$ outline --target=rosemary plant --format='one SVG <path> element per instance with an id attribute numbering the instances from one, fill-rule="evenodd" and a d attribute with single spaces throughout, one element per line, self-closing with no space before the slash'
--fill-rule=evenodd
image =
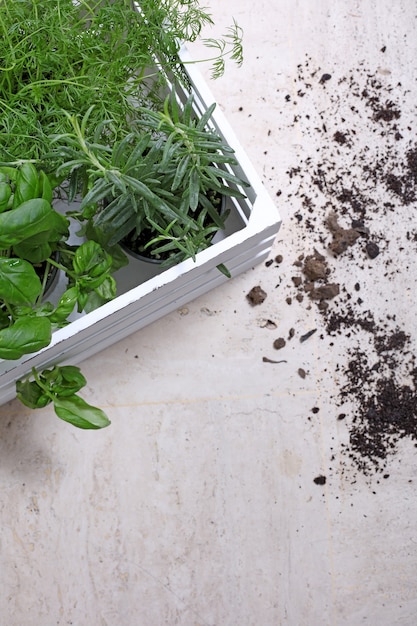
<path id="1" fill-rule="evenodd" d="M 161 111 L 140 107 L 132 131 L 113 145 L 98 143 L 103 129 L 98 128 L 92 137 L 88 137 L 90 109 L 80 123 L 77 117 L 67 114 L 72 127 L 71 132 L 55 136 L 50 140 L 57 145 L 50 157 L 65 159 L 57 171 L 58 175 L 70 180 L 70 192 L 73 196 L 82 184 L 83 196 L 79 218 L 89 222 L 100 241 L 112 246 L 130 235 L 130 239 L 148 237 L 144 247 L 151 247 L 154 255 L 164 254 L 167 258 L 165 266 L 190 257 L 195 258 L 196 253 L 209 246 L 215 232 L 224 228 L 227 212 L 220 212 L 221 197 L 226 196 L 244 198 L 243 187 L 248 184 L 233 173 L 231 167 L 236 164 L 233 151 L 209 125 L 215 105 L 211 105 L 201 117 L 195 116 L 193 96 L 189 97 L 184 106 L 180 108 L 174 89 L 166 99 Z"/>

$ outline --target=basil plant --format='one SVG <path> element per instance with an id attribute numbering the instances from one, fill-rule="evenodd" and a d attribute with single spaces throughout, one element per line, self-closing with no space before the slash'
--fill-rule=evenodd
<path id="1" fill-rule="evenodd" d="M 47 347 L 51 341 L 53 331 L 66 325 L 73 309 L 88 310 L 116 296 L 116 286 L 112 273 L 117 267 L 111 255 L 95 241 L 87 241 L 78 246 L 68 244 L 69 230 L 69 218 L 56 211 L 52 205 L 53 193 L 51 182 L 43 171 L 38 172 L 32 163 L 25 163 L 18 167 L 0 166 L 0 359 L 16 360 Z M 57 415 L 79 427 L 88 428 L 99 428 L 109 423 L 104 414 L 98 419 L 92 416 L 93 408 L 82 401 L 74 399 L 83 379 L 81 374 L 75 376 L 77 383 L 71 387 L 62 384 L 62 377 L 68 377 L 68 371 L 54 368 L 53 391 L 50 386 L 51 375 L 33 373 L 36 377 L 34 383 L 24 384 L 18 383 L 18 397 L 26 404 L 35 408 L 45 405 L 46 400 L 53 401 Z M 64 272 L 67 278 L 67 287 L 55 306 L 44 298 L 52 270 Z M 64 405 L 59 406 L 61 391 L 65 386 Z M 35 386 L 43 392 L 34 395 Z M 69 370 L 73 378 L 75 370 Z M 69 387 L 73 391 L 68 395 Z"/>

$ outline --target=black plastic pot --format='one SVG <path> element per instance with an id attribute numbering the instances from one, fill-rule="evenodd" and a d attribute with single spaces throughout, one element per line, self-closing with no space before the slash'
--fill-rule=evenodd
<path id="1" fill-rule="evenodd" d="M 129 233 L 120 243 L 121 246 L 127 254 L 139 260 L 159 265 L 169 260 L 173 253 L 171 252 L 167 252 L 158 256 L 152 254 L 152 246 L 146 248 L 147 243 L 157 236 L 155 232 L 150 229 L 146 229 L 138 236 L 134 230 Z M 223 215 L 226 209 L 226 196 L 222 195 L 219 193 L 215 192 L 220 201 L 219 204 L 219 215 Z M 157 243 L 154 248 L 159 247 L 160 243 Z M 216 233 L 213 232 L 212 239 L 215 237 Z"/>

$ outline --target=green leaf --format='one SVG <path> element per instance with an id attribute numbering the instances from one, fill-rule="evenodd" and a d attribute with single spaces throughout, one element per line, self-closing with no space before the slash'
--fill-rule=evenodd
<path id="1" fill-rule="evenodd" d="M 126 266 L 129 262 L 128 258 L 121 247 L 118 245 L 111 245 L 108 250 L 112 258 L 112 272 L 114 272 L 121 268 Z"/>
<path id="2" fill-rule="evenodd" d="M 111 256 L 95 241 L 87 241 L 77 248 L 73 261 L 73 266 L 75 271 L 79 276 L 86 275 L 94 278 L 100 276 L 111 268 L 112 262 Z"/>
<path id="3" fill-rule="evenodd" d="M 58 373 L 56 381 L 52 382 L 50 388 L 51 392 L 61 397 L 61 396 L 65 397 L 73 395 L 88 383 L 78 367 L 67 365 L 63 366 L 55 366 L 54 370 Z M 45 375 L 43 371 L 41 375 Z"/>
<path id="4" fill-rule="evenodd" d="M 0 214 L 0 249 L 7 249 L 12 246 L 17 244 L 26 239 L 44 231 L 48 230 L 51 224 L 53 210 L 50 204 L 45 200 L 41 198 L 37 198 L 24 202 L 12 210 L 6 211 Z"/>
<path id="5" fill-rule="evenodd" d="M 68 317 L 73 311 L 78 299 L 78 289 L 75 287 L 71 287 L 65 291 L 62 295 L 59 300 L 56 308 L 50 316 L 50 322 L 56 324 L 61 325 L 66 322 Z"/>
<path id="6" fill-rule="evenodd" d="M 196 129 L 201 131 L 204 130 L 216 107 L 216 103 L 212 103 L 214 104 L 210 105 L 203 115 L 200 117 L 198 122 L 196 126 Z"/>
<path id="7" fill-rule="evenodd" d="M 193 169 L 191 173 L 188 190 L 189 196 L 189 202 L 191 210 L 194 211 L 197 209 L 199 197 L 200 187 L 200 181 L 198 173 L 196 169 Z"/>
<path id="8" fill-rule="evenodd" d="M 35 381 L 23 380 L 16 381 L 16 396 L 24 405 L 32 409 L 43 408 L 49 404 L 52 400 Z"/>
<path id="9" fill-rule="evenodd" d="M 88 300 L 89 294 L 88 292 L 84 291 L 80 288 L 78 292 L 77 299 L 77 308 L 78 312 L 80 312 L 84 310 Z"/>
<path id="10" fill-rule="evenodd" d="M 232 277 L 230 272 L 226 266 L 223 263 L 216 266 L 219 271 L 224 274 L 227 278 L 231 278 Z"/>
<path id="11" fill-rule="evenodd" d="M 39 192 L 41 197 L 46 200 L 50 203 L 52 203 L 53 195 L 51 183 L 49 179 L 43 170 L 39 174 Z"/>
<path id="12" fill-rule="evenodd" d="M 194 99 L 192 95 L 190 95 L 185 103 L 182 115 L 183 121 L 184 124 L 189 127 L 191 124 L 193 109 L 193 105 Z"/>
<path id="13" fill-rule="evenodd" d="M 185 155 L 181 160 L 177 167 L 175 174 L 174 180 L 172 184 L 171 191 L 175 191 L 181 184 L 188 167 L 191 158 L 189 155 Z"/>
<path id="14" fill-rule="evenodd" d="M 178 146 L 173 145 L 176 138 L 176 134 L 174 132 L 169 135 L 164 147 L 162 157 L 160 164 L 161 169 L 164 170 L 169 164 Z"/>
<path id="15" fill-rule="evenodd" d="M 0 182 L 0 214 L 8 208 L 9 202 L 12 192 L 10 185 L 6 182 Z"/>
<path id="16" fill-rule="evenodd" d="M 18 169 L 14 167 L 6 166 L 1 165 L 3 166 L 0 166 L 0 173 L 6 180 L 8 179 L 11 181 L 15 181 L 17 177 L 18 173 Z"/>
<path id="17" fill-rule="evenodd" d="M 111 276 L 107 276 L 105 280 L 95 289 L 96 293 L 101 297 L 104 302 L 112 300 L 116 297 L 116 287 L 117 287 L 115 279 Z"/>
<path id="18" fill-rule="evenodd" d="M 13 247 L 13 251 L 17 256 L 30 262 L 31 263 L 40 263 L 44 261 L 50 257 L 52 253 L 52 247 L 47 243 L 42 243 L 36 236 L 36 241 L 33 241 L 30 239 L 23 242 L 14 246 Z"/>
<path id="19" fill-rule="evenodd" d="M 172 89 L 170 97 L 170 103 L 171 115 L 172 119 L 175 124 L 178 124 L 180 120 L 179 109 L 175 91 L 176 90 Z"/>
<path id="20" fill-rule="evenodd" d="M 125 175 L 124 178 L 125 182 L 131 187 L 131 189 L 145 198 L 152 204 L 157 203 L 159 199 L 144 183 L 130 176 Z"/>
<path id="21" fill-rule="evenodd" d="M 57 416 L 61 419 L 79 428 L 86 429 L 97 429 L 107 427 L 111 422 L 106 415 L 101 409 L 91 406 L 79 396 L 75 395 L 67 398 L 54 398 L 54 409 Z"/>
<path id="22" fill-rule="evenodd" d="M 34 309 L 32 309 L 33 313 L 38 316 L 46 316 L 50 317 L 50 314 L 53 312 L 54 308 L 53 304 L 50 302 L 42 302 L 41 304 Z"/>
<path id="23" fill-rule="evenodd" d="M 108 170 L 106 173 L 106 178 L 118 192 L 125 193 L 126 191 L 126 187 L 124 182 L 120 175 L 116 172 L 112 170 Z"/>
<path id="24" fill-rule="evenodd" d="M 127 171 L 136 165 L 138 160 L 143 154 L 148 147 L 150 142 L 150 134 L 145 134 L 136 145 L 129 156 L 126 162 L 126 168 L 122 171 Z"/>
<path id="25" fill-rule="evenodd" d="M 129 133 L 117 144 L 113 148 L 111 162 L 112 167 L 120 167 L 122 161 L 125 156 L 126 152 L 130 147 L 131 142 L 134 136 L 134 133 Z"/>
<path id="26" fill-rule="evenodd" d="M 47 226 L 45 229 L 26 237 L 13 246 L 24 244 L 27 248 L 36 248 L 36 246 L 46 243 L 53 244 L 67 238 L 69 233 L 69 221 L 67 217 L 65 217 L 57 212 L 51 207 L 49 213 Z M 39 262 L 39 258 L 35 261 L 32 262 Z"/>
<path id="27" fill-rule="evenodd" d="M 69 220 L 54 210 L 51 210 L 50 215 L 49 228 L 30 237 L 26 238 L 21 242 L 13 246 L 13 250 L 15 254 L 33 263 L 39 263 L 51 256 L 53 249 L 52 245 L 68 237 L 69 229 Z"/>
<path id="28" fill-rule="evenodd" d="M 0 258 L 0 299 L 12 305 L 18 305 L 34 303 L 41 292 L 42 288 L 41 282 L 32 265 L 23 259 L 15 258 Z"/>
<path id="29" fill-rule="evenodd" d="M 239 185 L 250 186 L 248 182 L 241 179 L 229 172 L 222 169 L 217 168 L 213 166 L 207 166 L 206 170 L 212 172 L 217 179 L 223 179 L 232 184 Z"/>
<path id="30" fill-rule="evenodd" d="M 89 118 L 95 106 L 93 103 L 86 112 L 82 119 L 81 124 L 81 133 L 84 137 L 88 121 Z M 74 122 L 76 121 L 77 126 L 78 126 L 78 121 L 74 120 L 76 119 L 74 118 L 69 118 L 75 121 Z"/>
<path id="31" fill-rule="evenodd" d="M 80 210 L 85 212 L 89 205 L 99 202 L 109 195 L 112 186 L 111 182 L 108 181 L 102 178 L 96 180 L 93 186 L 90 190 L 84 197 L 80 206 Z M 84 216 L 91 217 L 91 210 Z"/>
<path id="32" fill-rule="evenodd" d="M 8 327 L 10 322 L 8 313 L 3 309 L 5 308 L 0 308 L 0 329 L 7 327 Z"/>
<path id="33" fill-rule="evenodd" d="M 57 242 L 63 239 L 68 237 L 69 233 L 69 219 L 58 212 L 52 208 L 50 216 L 49 231 L 49 241 L 53 242 Z"/>
<path id="34" fill-rule="evenodd" d="M 113 230 L 118 223 L 123 223 L 129 217 L 131 201 L 128 194 L 121 194 L 103 207 L 96 215 L 94 221 L 94 226 L 106 229 L 107 230 Z M 110 228 L 107 228 L 108 224 Z"/>
<path id="35" fill-rule="evenodd" d="M 17 176 L 13 204 L 13 208 L 15 208 L 22 204 L 22 203 L 35 198 L 38 198 L 39 194 L 39 179 L 37 171 L 35 167 L 32 163 L 24 163 L 20 168 Z"/>
<path id="36" fill-rule="evenodd" d="M 81 185 L 84 181 L 84 176 L 85 172 L 83 167 L 75 167 L 69 175 L 68 196 L 68 203 L 72 203 L 75 199 L 79 191 Z"/>
<path id="37" fill-rule="evenodd" d="M 44 317 L 25 317 L 17 320 L 12 326 L 0 330 L 0 358 L 10 360 L 18 359 L 25 354 L 35 352 L 49 345 L 51 338 L 51 324 L 48 318 Z"/>

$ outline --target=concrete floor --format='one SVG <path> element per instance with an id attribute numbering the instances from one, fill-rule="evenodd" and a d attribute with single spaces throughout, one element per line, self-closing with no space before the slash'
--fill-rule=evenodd
<path id="1" fill-rule="evenodd" d="M 293 292 L 294 260 L 321 243 L 293 218 L 303 208 L 288 171 L 320 153 L 320 142 L 312 132 L 314 115 L 331 126 L 334 113 L 330 89 L 313 89 L 306 99 L 300 93 L 300 66 L 331 74 L 335 92 L 337 77 L 349 75 L 364 63 L 385 82 L 412 94 L 404 100 L 403 134 L 413 135 L 416 49 L 415 3 L 405 0 L 315 0 L 229 0 L 209 0 L 221 32 L 233 14 L 245 31 L 245 64 L 239 71 L 231 67 L 225 77 L 210 86 L 280 209 L 284 222 L 271 256 L 283 255 L 282 265 L 258 266 L 82 364 L 89 383 L 85 398 L 105 408 L 112 420 L 111 427 L 101 432 L 81 432 L 60 421 L 47 409 L 33 413 L 14 401 L 0 408 L 1 626 L 175 626 L 413 626 L 417 619 L 417 510 L 414 485 L 417 457 L 413 445 L 404 440 L 388 463 L 390 480 L 362 474 L 341 454 L 348 437 L 347 427 L 335 419 L 335 396 L 341 381 L 336 368 L 345 356 L 344 338 L 332 347 L 322 332 L 322 317 L 315 305 L 285 301 Z M 390 307 L 409 330 L 415 328 L 415 290 L 410 290 L 405 303 L 397 298 L 404 286 L 402 275 L 390 288 Z M 387 300 L 387 283 L 370 274 L 366 294 L 383 309 Z M 245 296 L 254 285 L 261 285 L 269 295 L 262 305 L 251 308 Z M 271 346 L 277 337 L 288 337 L 291 328 L 297 329 L 295 339 L 279 352 Z M 351 264 L 340 263 L 338 280 L 356 280 Z M 401 238 L 404 223 L 391 219 L 385 226 Z M 296 338 L 314 327 L 320 331 L 302 344 Z M 379 153 L 371 134 L 363 136 L 364 146 Z M 408 277 L 416 276 L 414 255 L 408 255 Z M 326 485 L 316 485 L 313 478 L 326 475 Z M 264 363 L 263 356 L 286 363 Z"/>

